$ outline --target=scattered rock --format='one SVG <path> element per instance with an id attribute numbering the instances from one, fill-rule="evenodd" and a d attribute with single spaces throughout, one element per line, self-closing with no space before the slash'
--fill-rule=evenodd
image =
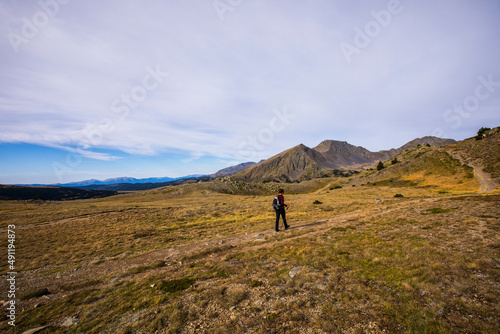
<path id="1" fill-rule="evenodd" d="M 289 276 L 292 278 L 293 278 L 304 268 L 302 267 L 294 267 L 296 268 L 292 268 L 289 272 Z"/>
<path id="2" fill-rule="evenodd" d="M 155 284 L 150 285 L 151 288 L 153 288 L 157 285 Z"/>
<path id="3" fill-rule="evenodd" d="M 49 326 L 43 326 L 41 327 L 40 327 L 28 330 L 23 332 L 22 334 L 33 334 L 38 332 L 44 329 Z"/>
<path id="4" fill-rule="evenodd" d="M 78 324 L 79 321 L 77 317 L 69 317 L 65 318 L 61 325 L 61 327 L 69 327 Z"/>
<path id="5" fill-rule="evenodd" d="M 260 233 L 255 236 L 257 237 L 262 237 L 266 236 L 262 233 Z"/>

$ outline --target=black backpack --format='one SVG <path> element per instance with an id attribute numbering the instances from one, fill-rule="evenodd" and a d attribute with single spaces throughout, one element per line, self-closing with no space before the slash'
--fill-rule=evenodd
<path id="1" fill-rule="evenodd" d="M 276 196 L 273 201 L 273 208 L 277 211 L 282 209 L 283 207 L 283 206 L 277 196 Z"/>

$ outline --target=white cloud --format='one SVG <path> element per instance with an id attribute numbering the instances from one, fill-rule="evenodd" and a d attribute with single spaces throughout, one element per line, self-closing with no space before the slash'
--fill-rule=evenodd
<path id="1" fill-rule="evenodd" d="M 25 142 L 74 149 L 78 147 L 116 149 L 127 153 L 152 155 L 173 151 L 185 150 L 195 158 L 205 155 L 227 158 L 238 156 L 241 144 L 251 136 L 257 136 L 268 127 L 274 108 L 288 107 L 298 116 L 257 153 L 264 157 L 302 142 L 318 142 L 324 139 L 350 140 L 378 149 L 388 148 L 394 140 L 388 133 L 429 135 L 429 123 L 437 119 L 442 123 L 443 106 L 449 105 L 472 90 L 477 76 L 491 74 L 500 82 L 498 21 L 494 14 L 495 1 L 467 2 L 443 1 L 440 8 L 430 1 L 414 2 L 402 1 L 404 8 L 348 65 L 338 46 L 343 42 L 351 42 L 355 35 L 355 27 L 362 27 L 373 18 L 369 12 L 387 8 L 387 1 L 365 2 L 356 5 L 320 0 L 301 3 L 248 1 L 227 14 L 222 22 L 210 2 L 170 1 L 144 4 L 138 1 L 116 2 L 70 2 L 16 54 L 5 39 L 0 44 L 0 142 Z M 148 67 L 159 67 L 170 74 L 122 120 L 112 111 L 112 101 L 142 85 Z M 40 8 L 36 5 L 17 2 L 0 6 L 2 37 L 12 30 L 21 31 L 23 15 L 29 18 Z M 102 131 L 89 143 L 88 135 L 104 123 L 111 123 L 113 130 Z M 106 154 L 86 153 L 92 159 L 117 159 Z M 465 123 L 461 129 L 446 131 L 451 136 L 463 136 Z M 480 110 L 475 117 L 480 119 L 487 114 Z"/>

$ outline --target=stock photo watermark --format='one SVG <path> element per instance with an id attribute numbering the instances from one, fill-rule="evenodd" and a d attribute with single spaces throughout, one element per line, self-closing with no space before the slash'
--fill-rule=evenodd
<path id="1" fill-rule="evenodd" d="M 111 115 L 103 118 L 97 123 L 87 127 L 83 132 L 82 136 L 78 139 L 79 145 L 74 151 L 67 154 L 65 163 L 54 161 L 52 164 L 52 168 L 60 183 L 64 182 L 64 176 L 80 166 L 84 157 L 91 155 L 90 148 L 100 146 L 103 142 L 105 135 L 112 133 L 115 130 L 117 121 L 123 121 L 128 118 L 132 110 L 137 108 L 141 103 L 147 99 L 149 93 L 157 89 L 164 80 L 170 73 L 161 70 L 160 65 L 156 65 L 154 69 L 148 65 L 145 69 L 146 73 L 142 79 L 141 84 L 132 87 L 130 91 L 122 94 L 111 102 L 109 110 Z"/>
<path id="2" fill-rule="evenodd" d="M 275 140 L 276 135 L 284 130 L 296 116 L 295 114 L 288 112 L 286 105 L 280 109 L 273 109 L 273 115 L 270 119 L 267 127 L 264 127 L 257 131 L 256 135 L 250 135 L 238 145 L 238 153 L 241 157 L 250 158 L 254 158 L 257 154 L 257 153 L 262 151 Z"/>
<path id="3" fill-rule="evenodd" d="M 7 294 L 8 300 L 6 304 L 6 313 L 8 320 L 9 318 L 8 324 L 11 326 L 15 326 L 16 316 L 16 275 L 17 275 L 15 263 L 16 263 L 16 248 L 15 241 L 16 243 L 15 225 L 8 225 L 7 229 L 8 251 L 7 256 L 8 270 L 7 275 L 8 289 Z"/>
<path id="4" fill-rule="evenodd" d="M 34 13 L 31 18 L 23 17 L 21 19 L 22 25 L 18 32 L 12 32 L 7 33 L 7 37 L 13 50 L 17 53 L 20 51 L 20 46 L 27 44 L 39 34 L 41 30 L 47 26 L 51 20 L 59 14 L 62 6 L 67 4 L 73 0 L 42 0 L 38 2 L 39 10 Z"/>
<path id="5" fill-rule="evenodd" d="M 224 18 L 227 12 L 232 12 L 244 2 L 244 0 L 216 0 L 212 2 L 214 9 L 218 16 L 221 21 L 224 21 Z"/>
<path id="6" fill-rule="evenodd" d="M 473 113 L 478 111 L 482 103 L 491 97 L 500 87 L 500 81 L 494 81 L 493 75 L 491 74 L 486 77 L 482 76 L 477 77 L 479 83 L 474 90 L 474 93 L 467 96 L 463 99 L 461 103 L 455 103 L 452 108 L 446 110 L 443 114 L 443 120 L 450 125 L 451 129 L 458 129 L 463 123 L 464 119 L 470 118 Z M 445 135 L 444 129 L 440 128 L 435 128 L 432 135 L 440 137 Z"/>
<path id="7" fill-rule="evenodd" d="M 393 17 L 403 12 L 404 8 L 400 0 L 390 0 L 388 3 L 386 8 L 378 11 L 371 11 L 371 15 L 373 19 L 367 22 L 362 29 L 358 26 L 354 27 L 355 34 L 351 43 L 343 42 L 340 44 L 340 48 L 344 56 L 347 63 L 350 64 L 353 60 L 353 56 L 360 54 L 362 50 L 368 47 L 372 42 L 376 38 L 381 34 L 382 30 L 391 24 Z"/>

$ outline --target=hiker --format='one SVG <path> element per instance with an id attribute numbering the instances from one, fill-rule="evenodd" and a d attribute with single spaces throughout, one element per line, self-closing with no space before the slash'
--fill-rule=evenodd
<path id="1" fill-rule="evenodd" d="M 280 214 L 284 223 L 285 229 L 289 229 L 289 225 L 287 225 L 285 207 L 288 207 L 288 205 L 284 203 L 284 195 L 283 197 L 284 190 L 280 188 L 278 191 L 278 195 L 274 198 L 273 202 L 273 206 L 276 212 L 276 216 L 275 229 L 276 232 L 279 232 L 279 222 Z"/>

